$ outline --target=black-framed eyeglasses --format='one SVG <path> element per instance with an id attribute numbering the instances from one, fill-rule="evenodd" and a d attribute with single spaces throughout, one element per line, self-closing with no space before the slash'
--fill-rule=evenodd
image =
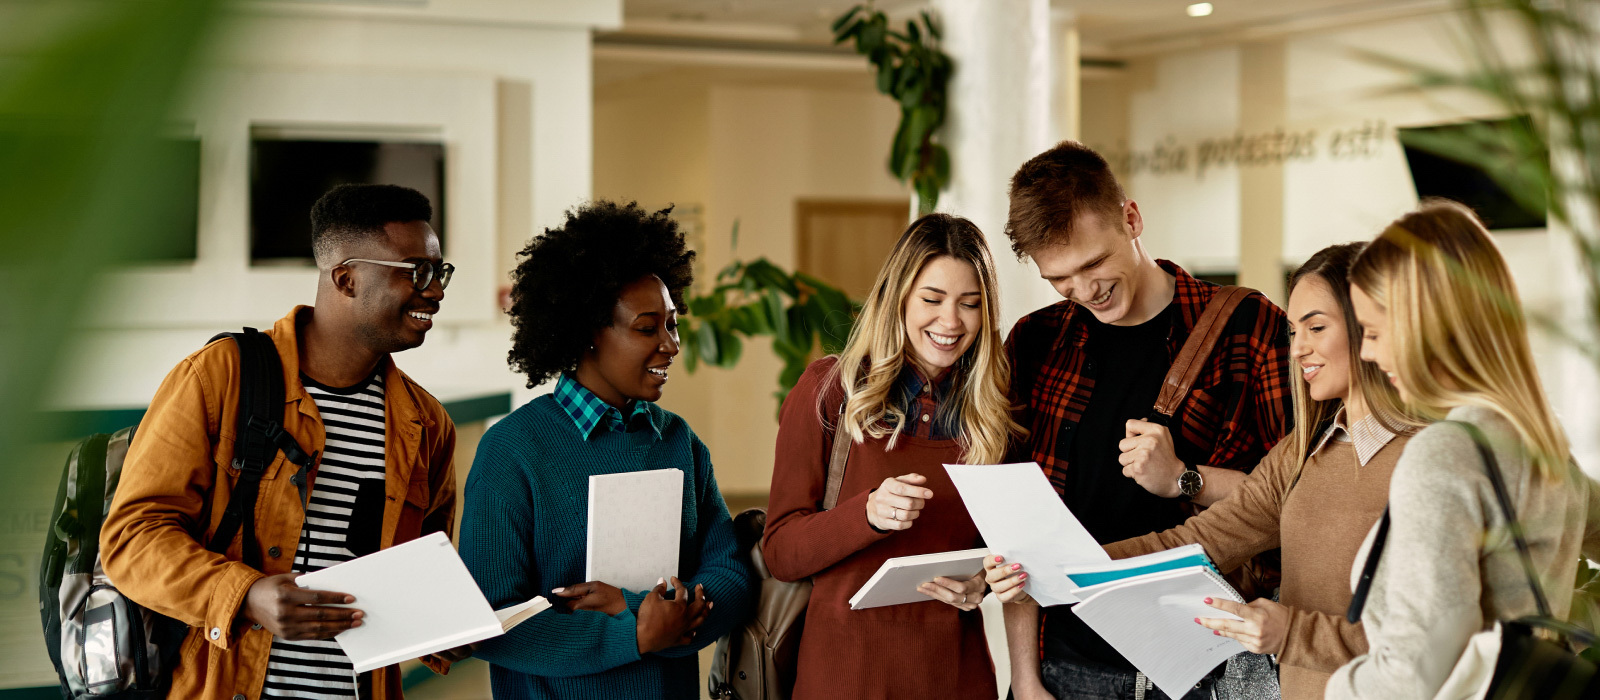
<path id="1" fill-rule="evenodd" d="M 354 258 L 345 260 L 340 264 L 348 264 L 352 262 L 361 262 L 399 268 L 407 268 L 411 270 L 412 281 L 414 288 L 420 291 L 427 289 L 437 277 L 442 290 L 448 286 L 455 269 L 453 263 L 426 261 L 419 263 L 386 261 Z"/>

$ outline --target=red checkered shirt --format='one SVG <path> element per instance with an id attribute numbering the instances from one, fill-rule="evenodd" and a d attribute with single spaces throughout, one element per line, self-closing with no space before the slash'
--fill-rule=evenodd
<path id="1" fill-rule="evenodd" d="M 1253 291 L 1237 307 L 1200 375 L 1174 415 L 1171 429 L 1182 453 L 1185 443 L 1208 455 L 1200 464 L 1249 472 L 1290 428 L 1292 412 L 1286 313 L 1262 295 Z M 1031 432 L 1012 448 L 1011 461 L 1037 461 L 1058 493 L 1063 492 L 1074 433 L 1095 384 L 1087 365 L 1085 313 L 1075 302 L 1063 301 L 1023 317 L 1013 327 L 1005 345 L 1013 371 L 1011 391 L 1018 422 Z M 1158 260 L 1156 264 L 1175 277 L 1174 303 L 1179 308 L 1167 340 L 1168 358 L 1174 358 L 1219 286 L 1198 280 L 1170 261 Z"/>

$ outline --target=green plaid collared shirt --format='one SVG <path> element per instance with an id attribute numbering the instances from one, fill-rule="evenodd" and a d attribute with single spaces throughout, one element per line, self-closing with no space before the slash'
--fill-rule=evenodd
<path id="1" fill-rule="evenodd" d="M 646 401 L 633 401 L 626 422 L 620 410 L 608 404 L 564 372 L 559 378 L 553 392 L 555 400 L 573 421 L 585 441 L 589 440 L 594 430 L 603 424 L 611 432 L 627 432 L 629 427 L 641 420 L 654 431 L 656 438 L 660 437 L 659 430 L 651 419 Z"/>

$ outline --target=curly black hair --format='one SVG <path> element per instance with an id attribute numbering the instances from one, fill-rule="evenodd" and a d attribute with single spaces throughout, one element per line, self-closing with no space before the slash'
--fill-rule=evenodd
<path id="1" fill-rule="evenodd" d="M 687 249 L 683 233 L 669 215 L 671 208 L 648 213 L 634 202 L 624 204 L 601 199 L 567 211 L 564 223 L 533 239 L 518 255 L 522 259 L 513 272 L 510 315 L 514 329 L 508 361 L 512 369 L 526 375 L 529 389 L 574 369 L 598 330 L 612 325 L 614 308 L 622 288 L 644 276 L 653 274 L 662 280 L 681 315 L 686 310 L 683 294 L 693 281 L 692 263 L 695 253 Z"/>
<path id="2" fill-rule="evenodd" d="M 428 221 L 432 219 L 432 207 L 426 196 L 411 188 L 385 184 L 344 184 L 335 187 L 320 197 L 310 211 L 313 253 L 319 264 L 332 264 L 330 257 L 340 245 L 367 237 L 381 235 L 386 224 L 393 222 Z"/>

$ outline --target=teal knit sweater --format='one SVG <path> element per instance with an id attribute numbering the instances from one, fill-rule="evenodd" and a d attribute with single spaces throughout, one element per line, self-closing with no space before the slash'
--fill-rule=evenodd
<path id="1" fill-rule="evenodd" d="M 589 475 L 676 468 L 685 472 L 679 575 L 687 586 L 701 584 L 714 607 L 691 644 L 640 656 L 637 651 L 635 616 L 646 591 L 623 590 L 628 609 L 612 617 L 596 611 L 548 610 L 526 621 L 507 634 L 484 642 L 474 656 L 490 662 L 494 697 L 562 700 L 638 698 L 696 700 L 703 682 L 695 654 L 751 615 L 758 586 L 748 566 L 738 557 L 731 521 L 715 482 L 708 450 L 681 418 L 651 403 L 649 419 L 659 432 L 646 428 L 623 433 L 597 429 L 586 442 L 572 420 L 549 394 L 534 399 L 494 425 L 482 438 L 467 482 L 460 545 L 461 556 L 495 610 L 541 595 L 555 601 L 550 589 L 584 582 Z"/>

